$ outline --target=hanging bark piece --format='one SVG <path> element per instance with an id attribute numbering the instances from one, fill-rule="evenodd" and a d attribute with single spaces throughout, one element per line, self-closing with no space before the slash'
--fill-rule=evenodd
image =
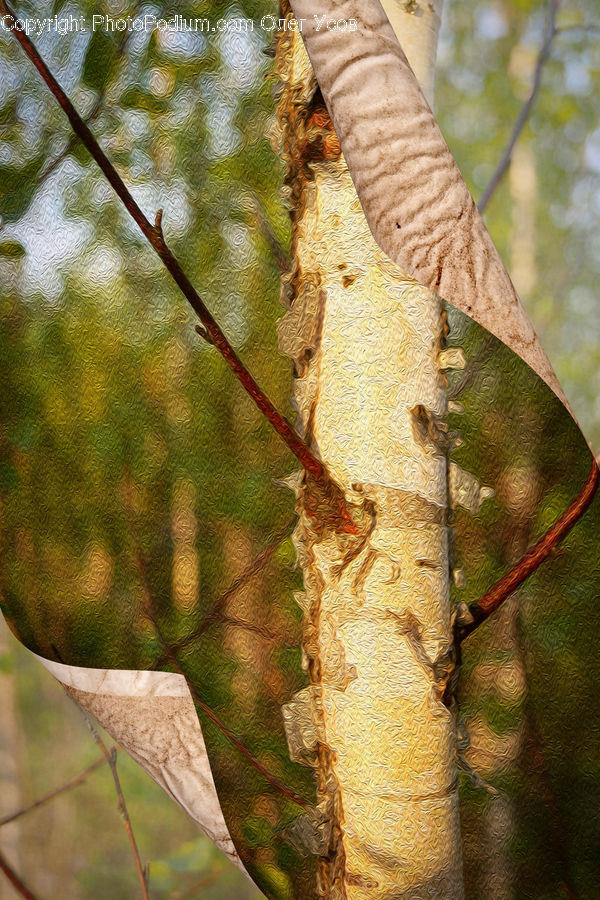
<path id="1" fill-rule="evenodd" d="M 183 676 L 169 672 L 95 669 L 64 665 L 33 654 L 38 660 L 111 735 L 186 812 L 229 858 L 246 873 L 227 828 L 214 782 L 201 728 L 190 692 Z"/>
<path id="2" fill-rule="evenodd" d="M 417 29 L 422 17 L 425 36 L 439 24 L 442 2 L 403 5 L 386 0 L 384 9 L 379 0 L 343 0 L 320 7 L 317 17 L 309 0 L 291 0 L 295 16 L 304 19 L 302 35 L 365 214 L 377 243 L 399 266 L 481 324 L 514 350 L 541 376 L 568 408 L 568 403 L 442 135 L 410 63 L 421 78 L 428 78 L 424 93 L 432 99 L 432 68 L 420 65 L 407 28 Z M 330 28 L 323 22 L 331 19 L 356 23 L 356 28 Z"/>
<path id="3" fill-rule="evenodd" d="M 452 507 L 461 506 L 474 515 L 478 514 L 483 502 L 494 495 L 493 489 L 481 485 L 476 477 L 451 461 L 449 468 L 449 493 Z"/>

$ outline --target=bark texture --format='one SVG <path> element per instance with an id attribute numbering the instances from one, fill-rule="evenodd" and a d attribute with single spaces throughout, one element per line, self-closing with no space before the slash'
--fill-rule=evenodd
<path id="1" fill-rule="evenodd" d="M 436 898 L 458 900 L 463 896 L 454 717 L 446 701 L 446 686 L 453 669 L 447 521 L 448 493 L 445 369 L 460 362 L 460 355 L 444 349 L 445 323 L 440 298 L 398 269 L 379 248 L 371 235 L 299 34 L 284 33 L 278 45 L 278 70 L 282 84 L 279 112 L 283 155 L 288 167 L 287 192 L 294 226 L 292 271 L 284 281 L 284 302 L 290 307 L 280 326 L 280 346 L 295 361 L 295 395 L 302 433 L 314 445 L 350 504 L 359 529 L 356 535 L 344 534 L 325 493 L 305 475 L 297 479 L 300 518 L 295 537 L 306 590 L 297 598 L 304 611 L 304 655 L 312 685 L 284 709 L 292 758 L 316 767 L 320 807 L 296 826 L 296 837 L 319 856 L 320 893 L 331 900 L 378 900 L 384 898 Z"/>
<path id="2" fill-rule="evenodd" d="M 411 68 L 423 71 L 416 58 L 406 59 L 410 52 L 401 33 L 396 34 L 379 0 L 337 0 L 320 9 L 321 14 L 358 22 L 356 31 L 321 28 L 308 0 L 291 0 L 296 17 L 306 19 L 302 34 L 365 214 L 377 243 L 399 266 L 481 324 L 514 350 L 541 376 L 567 406 L 564 394 L 472 199 Z M 386 1 L 385 8 L 412 11 L 415 24 L 428 22 L 429 3 L 422 0 Z"/>

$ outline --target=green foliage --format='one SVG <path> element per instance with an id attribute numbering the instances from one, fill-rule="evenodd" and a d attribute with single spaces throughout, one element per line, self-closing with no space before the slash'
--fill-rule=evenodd
<path id="1" fill-rule="evenodd" d="M 113 40 L 102 29 L 93 32 L 87 47 L 82 68 L 82 83 L 98 92 L 104 90 L 111 79 L 118 57 L 117 49 Z"/>

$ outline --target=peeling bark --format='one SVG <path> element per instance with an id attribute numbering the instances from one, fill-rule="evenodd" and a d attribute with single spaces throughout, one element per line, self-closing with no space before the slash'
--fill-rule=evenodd
<path id="1" fill-rule="evenodd" d="M 296 17 L 306 19 L 302 34 L 368 222 L 379 246 L 407 272 L 478 322 L 522 357 L 569 407 L 563 392 L 465 184 L 413 72 L 427 72 L 415 54 L 420 46 L 404 35 L 404 19 L 430 30 L 431 18 L 425 11 L 440 8 L 440 2 L 386 0 L 383 7 L 379 0 L 338 0 L 320 11 L 337 18 L 357 21 L 355 31 L 319 27 L 308 0 L 291 0 Z M 431 97 L 431 85 L 425 85 L 425 95 Z M 396 34 L 385 12 L 391 14 Z"/>
<path id="2" fill-rule="evenodd" d="M 347 499 L 358 527 L 356 535 L 343 534 L 308 475 L 296 481 L 299 517 L 295 540 L 306 592 L 297 597 L 304 613 L 304 659 L 312 684 L 283 709 L 292 758 L 315 767 L 319 807 L 299 820 L 291 838 L 319 856 L 319 892 L 331 900 L 377 900 L 388 897 L 459 899 L 463 896 L 454 713 L 447 705 L 446 685 L 453 669 L 448 550 L 448 438 L 444 422 L 447 410 L 445 370 L 461 361 L 445 351 L 445 319 L 439 297 L 400 271 L 378 247 L 369 229 L 299 35 L 284 31 L 276 51 L 282 87 L 279 108 L 282 153 L 287 165 L 287 193 L 293 224 L 293 267 L 283 286 L 283 300 L 290 307 L 280 326 L 280 347 L 295 360 L 295 398 L 303 437 L 312 443 Z"/>

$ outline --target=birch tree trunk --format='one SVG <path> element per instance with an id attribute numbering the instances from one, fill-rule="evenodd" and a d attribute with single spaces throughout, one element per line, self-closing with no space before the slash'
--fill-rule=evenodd
<path id="1" fill-rule="evenodd" d="M 280 326 L 280 346 L 296 363 L 295 396 L 303 435 L 315 447 L 352 508 L 359 534 L 343 534 L 328 497 L 305 475 L 300 483 L 296 543 L 306 591 L 298 599 L 305 613 L 304 656 L 312 685 L 285 709 L 292 758 L 315 765 L 322 819 L 307 824 L 303 839 L 319 854 L 320 892 L 331 900 L 378 900 L 382 898 L 461 898 L 463 894 L 454 716 L 446 701 L 446 685 L 453 666 L 449 593 L 447 411 L 445 370 L 457 360 L 444 346 L 445 321 L 440 298 L 401 271 L 374 243 L 299 34 L 286 30 L 278 44 L 278 70 L 282 84 L 279 114 L 293 228 L 293 268 L 283 283 L 287 313 Z M 430 101 L 441 4 L 390 3 L 389 16 Z"/>

